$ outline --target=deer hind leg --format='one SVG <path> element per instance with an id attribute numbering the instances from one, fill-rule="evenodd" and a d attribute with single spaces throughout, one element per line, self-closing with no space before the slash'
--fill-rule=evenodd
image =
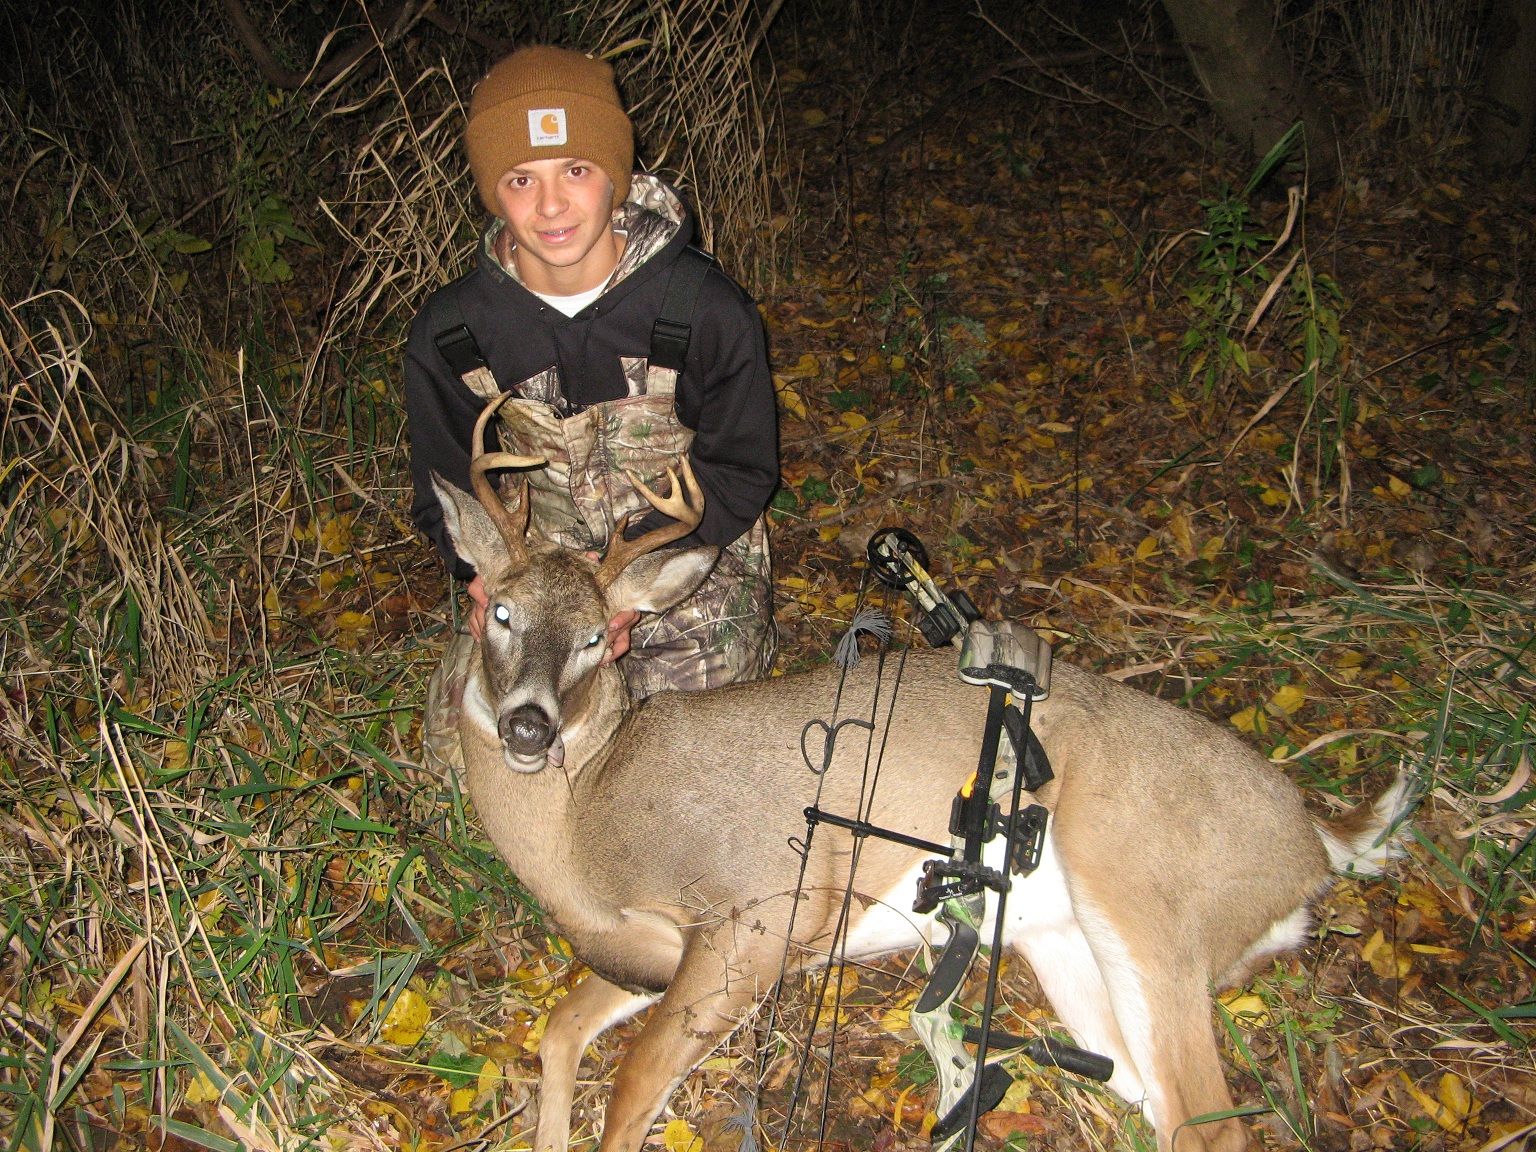
<path id="1" fill-rule="evenodd" d="M 1212 1027 L 1209 977 L 1194 959 L 1183 952 L 1171 926 L 1167 938 L 1137 941 L 1120 932 L 1106 915 L 1081 898 L 1076 901 L 1077 919 L 1098 963 L 1127 1054 L 1145 1091 L 1143 1109 L 1156 1129 L 1159 1152 L 1242 1152 L 1250 1146 L 1245 1130 L 1235 1119 L 1189 1125 L 1196 1116 L 1228 1110 L 1232 1105 Z"/>
<path id="2" fill-rule="evenodd" d="M 640 1149 L 655 1119 L 685 1076 L 734 1030 L 770 985 L 778 967 L 779 954 L 748 959 L 719 946 L 729 942 L 729 924 L 713 932 L 698 929 L 691 935 L 674 978 L 639 1035 L 620 1061 L 606 1114 L 600 1152 L 635 1152 Z M 758 971 L 770 973 L 759 980 Z"/>
<path id="3" fill-rule="evenodd" d="M 1007 934 L 1010 945 L 1025 957 L 1060 1023 L 1071 1032 L 1077 1045 L 1114 1060 L 1114 1072 L 1108 1086 L 1129 1103 L 1141 1103 L 1146 1095 L 1137 1062 L 1131 1057 L 1103 971 L 1077 919 L 1054 846 L 1048 839 L 1038 869 L 1016 887 L 1009 901 Z"/>
<path id="4" fill-rule="evenodd" d="M 658 999 L 655 995 L 631 993 L 591 973 L 586 979 L 556 1004 L 550 1015 L 540 1047 L 540 1058 L 543 1075 L 539 1095 L 539 1112 L 534 1147 L 539 1152 L 565 1152 L 568 1146 L 571 1113 L 578 1068 L 586 1047 L 606 1029 L 634 1015 Z"/>

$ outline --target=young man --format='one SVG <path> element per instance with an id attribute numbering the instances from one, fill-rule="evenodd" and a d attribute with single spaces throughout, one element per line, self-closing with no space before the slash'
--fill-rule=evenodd
<path id="1" fill-rule="evenodd" d="M 609 624 L 610 660 L 630 651 L 623 670 L 634 695 L 714 686 L 765 674 L 775 653 L 769 563 L 763 513 L 778 478 L 775 403 L 757 308 L 740 288 L 690 245 L 695 223 L 674 191 L 655 177 L 633 172 L 633 132 L 607 64 L 564 49 L 542 46 L 522 49 L 496 64 L 471 95 L 466 145 L 480 199 L 495 218 L 483 236 L 474 270 L 432 294 L 412 327 L 406 353 L 405 382 L 417 526 L 436 543 L 453 575 L 469 584 L 471 637 L 482 635 L 486 598 L 480 578 L 452 548 L 430 480 L 434 470 L 467 491 L 473 425 L 485 403 L 506 391 L 514 394 L 499 410 L 502 449 L 549 459 L 549 467 L 529 472 L 533 531 L 573 549 L 600 552 L 623 513 L 649 509 L 624 472 L 629 469 L 652 485 L 685 452 L 706 498 L 703 522 L 682 544 L 704 543 L 722 548 L 718 566 L 696 594 L 661 617 L 619 616 Z M 427 729 L 442 733 L 446 716 L 433 719 L 439 700 L 451 704 L 474 645 L 463 637 L 448 655 L 429 692 Z M 630 529 L 632 535 L 662 522 L 661 514 L 650 510 Z M 665 366 L 680 353 L 678 323 L 687 331 L 681 368 Z"/>

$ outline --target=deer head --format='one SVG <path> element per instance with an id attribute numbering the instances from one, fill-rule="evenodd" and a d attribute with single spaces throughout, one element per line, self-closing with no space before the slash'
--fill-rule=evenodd
<path id="1" fill-rule="evenodd" d="M 435 474 L 434 485 L 453 545 L 483 578 L 489 600 L 477 674 L 466 688 L 465 703 L 499 742 L 505 765 L 518 772 L 536 772 L 551 764 L 573 770 L 589 760 L 616 727 L 629 703 L 620 672 L 602 660 L 608 649 L 606 623 L 620 611 L 663 612 L 701 585 L 719 554 L 711 547 L 662 550 L 694 529 L 702 517 L 703 495 L 685 456 L 681 461 L 682 476 L 668 468 L 669 492 L 664 498 L 630 473 L 631 480 L 650 504 L 673 521 L 632 540 L 624 538 L 631 517 L 623 517 L 601 562 L 530 534 L 527 477 L 522 478 L 510 507 L 489 477 L 490 471 L 544 466 L 544 458 L 482 451 L 483 428 L 500 404 L 499 400 L 486 407 L 476 425 L 471 471 L 474 498 Z"/>

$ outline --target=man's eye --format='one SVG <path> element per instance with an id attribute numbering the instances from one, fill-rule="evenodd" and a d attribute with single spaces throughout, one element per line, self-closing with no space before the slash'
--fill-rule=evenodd
<path id="1" fill-rule="evenodd" d="M 493 618 L 499 623 L 503 625 L 508 625 L 510 621 L 510 612 L 508 608 L 505 604 L 498 603 L 494 607 L 492 611 Z"/>
<path id="2" fill-rule="evenodd" d="M 567 173 L 572 176 L 579 178 L 585 176 L 589 170 L 585 165 L 574 165 L 567 169 Z"/>

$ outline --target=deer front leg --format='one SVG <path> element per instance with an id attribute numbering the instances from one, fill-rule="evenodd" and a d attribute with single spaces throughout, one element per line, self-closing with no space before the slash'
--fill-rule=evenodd
<path id="1" fill-rule="evenodd" d="M 578 1068 L 587 1045 L 608 1028 L 634 1015 L 657 999 L 656 995 L 630 993 L 593 973 L 556 1004 L 551 1014 L 539 1049 L 543 1077 L 539 1094 L 539 1111 L 534 1146 L 537 1152 L 565 1152 L 568 1146 L 571 1114 Z"/>
<path id="2" fill-rule="evenodd" d="M 718 949 L 717 935 L 698 930 L 690 937 L 675 977 L 640 1034 L 620 1061 L 606 1114 L 600 1152 L 638 1152 L 656 1118 L 680 1082 L 718 1044 L 731 1033 L 767 988 L 757 977 L 758 970 L 777 972 L 778 958 L 758 957 L 754 962 Z"/>

